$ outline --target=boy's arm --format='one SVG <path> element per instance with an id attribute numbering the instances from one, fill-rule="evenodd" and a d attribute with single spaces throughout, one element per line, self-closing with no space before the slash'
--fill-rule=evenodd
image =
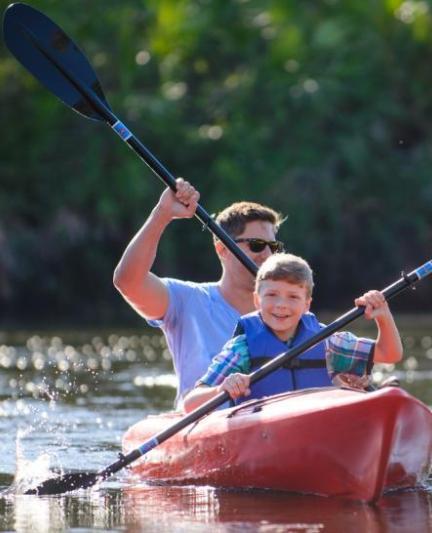
<path id="1" fill-rule="evenodd" d="M 202 405 L 202 404 L 216 396 L 218 392 L 218 386 L 209 387 L 209 386 L 204 384 L 200 384 L 193 389 L 184 397 L 183 402 L 183 407 L 185 412 L 188 413 L 192 411 Z"/>
<path id="2" fill-rule="evenodd" d="M 220 353 L 214 357 L 205 375 L 198 381 L 196 386 L 183 398 L 183 407 L 186 412 L 190 412 L 209 400 L 222 391 L 226 391 L 234 399 L 250 393 L 249 386 L 249 376 L 245 374 L 250 372 L 250 360 L 246 338 L 243 334 L 229 340 L 222 349 Z"/>
<path id="3" fill-rule="evenodd" d="M 365 306 L 365 318 L 370 319 L 374 319 L 377 325 L 378 333 L 374 353 L 374 362 L 383 363 L 397 363 L 402 359 L 403 349 L 399 333 L 392 314 L 388 305 L 384 297 L 379 291 L 373 290 L 366 293 L 361 297 L 355 300 L 356 306 Z"/>
<path id="4" fill-rule="evenodd" d="M 188 413 L 192 411 L 221 392 L 226 391 L 233 400 L 243 396 L 248 396 L 250 393 L 250 376 L 245 374 L 238 373 L 234 373 L 225 378 L 223 382 L 219 385 L 210 387 L 204 384 L 200 384 L 189 392 L 185 397 L 183 401 L 183 406 L 186 413 Z"/>
<path id="5" fill-rule="evenodd" d="M 403 352 L 403 348 L 399 333 L 390 310 L 387 315 L 378 317 L 375 319 L 378 329 L 378 335 L 374 355 L 374 361 L 381 363 L 396 363 L 402 360 Z"/>

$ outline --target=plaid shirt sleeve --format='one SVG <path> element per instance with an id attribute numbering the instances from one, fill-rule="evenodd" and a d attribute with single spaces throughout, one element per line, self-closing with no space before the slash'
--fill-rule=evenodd
<path id="1" fill-rule="evenodd" d="M 214 357 L 205 375 L 197 381 L 196 386 L 201 385 L 215 386 L 220 384 L 230 374 L 237 372 L 249 374 L 251 369 L 248 345 L 247 346 L 246 336 L 242 334 L 231 339 L 226 343 L 219 354 Z"/>
<path id="2" fill-rule="evenodd" d="M 357 337 L 349 332 L 337 332 L 325 340 L 326 352 L 326 361 L 329 374 L 332 379 L 338 374 L 343 373 L 353 374 L 362 377 L 370 374 L 373 366 L 373 357 L 375 342 L 371 339 Z"/>

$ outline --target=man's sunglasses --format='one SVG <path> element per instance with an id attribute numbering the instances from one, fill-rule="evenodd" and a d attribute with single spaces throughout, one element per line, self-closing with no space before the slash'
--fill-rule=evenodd
<path id="1" fill-rule="evenodd" d="M 280 241 L 268 241 L 263 239 L 255 238 L 240 238 L 235 240 L 236 243 L 243 243 L 241 242 L 247 243 L 250 251 L 254 253 L 259 253 L 263 251 L 268 245 L 272 254 L 279 253 L 284 251 L 284 244 Z"/>

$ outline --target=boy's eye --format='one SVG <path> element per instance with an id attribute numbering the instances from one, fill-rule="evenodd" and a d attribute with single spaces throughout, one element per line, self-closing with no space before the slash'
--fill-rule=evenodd
<path id="1" fill-rule="evenodd" d="M 267 297 L 268 297 L 272 298 L 277 296 L 277 293 L 275 292 L 269 292 L 264 295 Z"/>

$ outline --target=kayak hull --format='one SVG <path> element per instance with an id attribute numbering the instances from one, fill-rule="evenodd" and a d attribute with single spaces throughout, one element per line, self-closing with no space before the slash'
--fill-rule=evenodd
<path id="1" fill-rule="evenodd" d="M 365 501 L 377 501 L 384 491 L 417 486 L 427 479 L 432 453 L 432 414 L 426 406 L 401 389 L 391 387 L 368 393 L 330 388 L 288 393 L 245 403 L 238 407 L 216 411 L 181 431 L 149 452 L 132 466 L 132 471 L 146 481 L 182 484 L 202 484 L 220 487 L 272 489 L 341 497 Z M 177 412 L 163 415 L 151 416 L 131 427 L 124 436 L 123 449 L 126 454 L 177 421 L 182 415 Z"/>

